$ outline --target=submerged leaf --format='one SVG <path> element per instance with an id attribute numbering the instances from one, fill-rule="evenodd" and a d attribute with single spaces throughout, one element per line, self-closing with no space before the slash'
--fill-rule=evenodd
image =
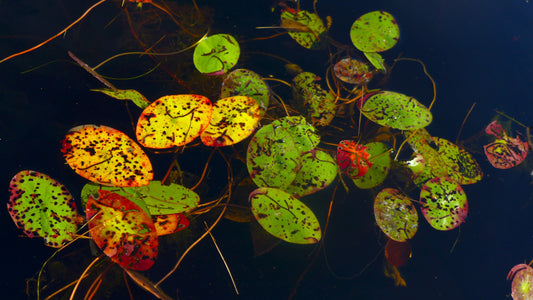
<path id="1" fill-rule="evenodd" d="M 100 89 L 90 89 L 93 91 L 100 92 L 119 100 L 130 100 L 141 109 L 145 109 L 150 103 L 141 93 L 137 91 L 132 89 L 124 90 L 116 90 L 104 88 Z"/>

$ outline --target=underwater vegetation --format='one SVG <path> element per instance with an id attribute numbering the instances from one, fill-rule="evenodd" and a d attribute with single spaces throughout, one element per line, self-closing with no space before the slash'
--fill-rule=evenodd
<path id="1" fill-rule="evenodd" d="M 437 99 L 436 85 L 422 61 L 410 58 L 387 59 L 386 52 L 398 44 L 401 26 L 390 12 L 373 10 L 355 18 L 347 36 L 353 44 L 345 46 L 328 35 L 333 18 L 317 14 L 317 0 L 306 11 L 298 1 L 278 1 L 273 9 L 280 23 L 257 28 L 258 32 L 276 31 L 274 35 L 256 37 L 243 41 L 236 35 L 217 31 L 208 7 L 199 7 L 194 0 L 188 4 L 146 0 L 114 1 L 121 17 L 115 21 L 125 28 L 124 52 L 106 59 L 93 67 L 69 51 L 71 61 L 102 84 L 87 93 L 102 93 L 125 104 L 131 123 L 115 129 L 103 123 L 72 126 L 56 147 L 75 176 L 81 176 L 86 182 L 79 195 L 73 195 L 60 179 L 47 175 L 47 170 L 19 170 L 9 183 L 8 211 L 13 221 L 26 237 L 43 239 L 45 246 L 57 249 L 36 274 L 34 289 L 27 291 L 29 297 L 48 299 L 55 297 L 97 299 L 113 288 L 127 290 L 131 297 L 131 284 L 159 299 L 175 299 L 178 292 L 169 289 L 167 283 L 180 272 L 180 266 L 203 239 L 211 241 L 224 264 L 236 295 L 240 293 L 238 282 L 223 254 L 227 250 L 218 246 L 214 231 L 223 219 L 249 226 L 256 257 L 266 253 L 282 242 L 313 248 L 310 267 L 323 250 L 332 209 L 339 194 L 351 195 L 356 191 L 366 191 L 373 204 L 373 219 L 379 231 L 375 238 L 380 243 L 385 275 L 400 287 L 408 284 L 401 275 L 401 268 L 417 257 L 410 243 L 423 221 L 438 231 L 457 230 L 468 216 L 468 197 L 463 187 L 483 180 L 481 167 L 469 150 L 458 144 L 433 135 L 425 128 L 433 122 L 433 107 Z M 487 159 L 495 168 L 508 169 L 524 162 L 531 145 L 529 129 L 526 125 L 525 141 L 508 133 L 495 119 L 484 132 L 495 139 L 483 147 Z M 322 51 L 328 63 L 321 74 L 315 74 L 284 58 L 269 53 L 248 51 L 249 44 L 273 40 L 287 34 L 302 52 Z M 432 85 L 431 101 L 423 101 L 399 92 L 385 89 L 388 78 L 402 75 L 395 72 L 395 64 L 419 64 Z M 72 256 L 83 257 L 84 268 L 71 279 L 52 284 L 43 274 L 53 267 L 54 259 L 84 240 L 89 240 L 92 248 L 73 251 Z M 127 78 L 111 78 L 100 73 L 101 67 L 111 65 L 123 56 L 150 58 L 152 65 L 145 73 Z M 509 273 L 513 299 L 531 299 L 533 279 L 531 264 L 518 264 Z M 247 63 L 251 56 L 267 58 L 286 68 L 291 80 L 262 75 Z M 36 51 L 83 20 L 90 20 L 91 15 L 105 0 L 95 3 L 67 27 L 36 46 L 10 55 L 0 61 L 0 65 Z M 130 80 L 141 81 L 149 79 L 166 93 L 156 99 L 150 99 L 142 89 L 122 88 Z M 315 195 L 329 203 L 329 211 L 316 211 L 312 202 Z M 295 296 L 308 268 L 303 270 L 287 297 Z M 193 172 L 182 167 L 190 164 L 197 166 Z M 180 289 L 180 281 L 171 283 L 174 289 Z M 162 255 L 166 263 L 157 265 Z"/>

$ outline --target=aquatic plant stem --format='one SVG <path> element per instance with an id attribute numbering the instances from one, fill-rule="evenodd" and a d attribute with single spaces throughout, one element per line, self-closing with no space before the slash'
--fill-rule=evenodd
<path id="1" fill-rule="evenodd" d="M 237 295 L 239 295 L 239 292 L 234 279 L 227 263 L 216 241 L 212 233 L 210 231 L 209 234 L 224 264 L 232 282 L 234 288 Z M 206 222 L 204 220 L 204 223 L 207 230 L 209 228 Z"/>
<path id="2" fill-rule="evenodd" d="M 68 51 L 69 56 L 74 60 L 84 69 L 88 72 L 94 77 L 106 86 L 114 91 L 118 91 L 119 90 L 115 87 L 109 82 L 97 73 L 95 72 L 93 68 L 90 67 L 85 63 L 75 56 L 72 52 Z"/>
<path id="3" fill-rule="evenodd" d="M 15 57 L 25 54 L 37 49 L 53 40 L 54 39 L 62 35 L 80 21 L 92 10 L 107 0 L 100 0 L 100 1 L 94 4 L 82 14 L 79 18 L 69 25 L 67 27 L 48 39 L 41 43 L 23 51 L 13 54 L 1 60 L 0 59 L 0 64 Z"/>
<path id="4" fill-rule="evenodd" d="M 85 276 L 92 266 L 94 266 L 98 261 L 100 259 L 105 255 L 103 254 L 101 254 L 92 261 L 87 267 L 81 275 L 79 279 L 78 279 L 69 299 L 69 300 L 73 300 L 78 287 L 81 282 L 81 281 Z"/>
<path id="5" fill-rule="evenodd" d="M 462 132 L 462 130 L 466 122 L 466 121 L 471 113 L 476 104 L 476 102 L 474 102 L 464 118 L 457 135 L 455 142 L 455 144 L 458 144 L 459 138 Z"/>

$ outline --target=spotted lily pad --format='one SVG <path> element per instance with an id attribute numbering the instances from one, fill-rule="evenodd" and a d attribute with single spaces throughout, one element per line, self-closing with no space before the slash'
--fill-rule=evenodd
<path id="1" fill-rule="evenodd" d="M 375 199 L 374 206 L 374 214 L 377 224 L 384 233 L 391 239 L 399 242 L 403 242 L 413 237 L 417 231 L 418 225 L 418 215 L 416 210 L 409 197 L 401 193 L 399 190 L 391 188 L 386 188 L 379 192 Z"/>
<path id="2" fill-rule="evenodd" d="M 499 169 L 508 169 L 518 165 L 524 161 L 529 150 L 529 146 L 527 142 L 521 141 L 519 137 L 513 138 L 509 137 L 501 125 L 496 122 L 498 121 L 492 121 L 487 127 L 485 132 L 496 137 L 496 141 L 484 146 L 484 152 L 492 166 Z"/>
<path id="3" fill-rule="evenodd" d="M 415 99 L 406 95 L 390 91 L 382 91 L 377 93 L 371 94 L 363 101 L 361 111 L 368 119 L 380 125 L 390 127 L 401 130 L 407 130 L 423 128 L 429 125 L 432 120 L 432 114 L 427 108 Z"/>
<path id="4" fill-rule="evenodd" d="M 301 159 L 302 166 L 292 183 L 284 189 L 287 192 L 298 198 L 307 195 L 314 193 L 325 188 L 331 184 L 337 175 L 337 166 L 333 158 L 328 153 L 318 150 L 311 150 L 303 155 Z"/>
<path id="5" fill-rule="evenodd" d="M 213 110 L 211 102 L 208 98 L 200 95 L 170 95 L 162 97 L 155 101 L 143 111 L 138 121 L 136 131 L 137 140 L 145 147 L 157 149 L 164 149 L 181 146 L 187 144 L 199 136 L 209 124 Z"/>
<path id="6" fill-rule="evenodd" d="M 105 185 L 126 187 L 147 185 L 153 178 L 153 173 L 152 166 L 147 156 L 141 148 L 135 142 L 122 132 L 106 126 L 87 125 L 83 125 L 72 128 L 66 136 L 62 143 L 62 152 L 65 159 L 71 168 L 75 170 L 81 176 L 93 182 Z"/>
<path id="7" fill-rule="evenodd" d="M 86 202 L 90 194 L 97 197 L 99 190 L 102 190 L 115 193 L 127 198 L 141 207 L 147 209 L 150 215 L 167 215 L 188 212 L 197 207 L 200 201 L 200 197 L 193 191 L 183 186 L 173 183 L 169 185 L 162 185 L 160 181 L 151 181 L 149 185 L 138 187 L 106 187 L 91 183 L 84 186 L 81 193 L 82 203 Z"/>
<path id="8" fill-rule="evenodd" d="M 216 34 L 203 39 L 196 47 L 193 56 L 193 61 L 197 70 L 202 73 L 208 75 L 220 75 L 225 73 L 237 63 L 240 55 L 240 48 L 238 43 L 233 36 L 226 34 Z"/>
<path id="9" fill-rule="evenodd" d="M 350 35 L 352 42 L 357 49 L 363 52 L 380 52 L 385 51 L 393 47 L 399 41 L 399 28 L 397 23 L 393 16 L 387 12 L 383 11 L 374 11 L 365 14 L 358 18 L 353 24 L 350 31 Z"/>
<path id="10" fill-rule="evenodd" d="M 320 49 L 325 45 L 325 41 L 327 37 L 327 32 L 323 22 L 318 15 L 304 10 L 294 11 L 284 10 L 281 14 L 281 27 L 287 30 L 290 36 L 300 45 L 308 49 Z"/>
<path id="11" fill-rule="evenodd" d="M 372 164 L 364 175 L 353 179 L 355 185 L 362 189 L 369 189 L 377 186 L 381 184 L 386 178 L 388 174 L 391 167 L 392 161 L 390 156 L 388 147 L 384 144 L 380 142 L 373 142 L 365 145 L 367 151 L 370 155 L 368 161 Z"/>
<path id="12" fill-rule="evenodd" d="M 107 89 L 91 89 L 91 91 L 101 92 L 109 96 L 119 100 L 130 100 L 141 109 L 145 109 L 150 103 L 141 93 L 137 91 L 132 89 L 124 90 L 115 90 L 105 88 Z"/>
<path id="13" fill-rule="evenodd" d="M 123 267 L 136 270 L 146 270 L 152 267 L 158 252 L 158 236 L 153 222 L 150 215 L 145 212 L 142 208 L 126 198 L 115 193 L 104 191 L 99 191 L 99 195 L 96 199 L 90 194 L 86 207 L 86 211 L 89 227 L 89 231 L 94 241 L 99 248 L 116 263 Z"/>
<path id="14" fill-rule="evenodd" d="M 467 197 L 462 188 L 458 183 L 448 177 L 437 177 L 426 182 L 421 191 L 420 196 L 420 201 L 422 204 L 421 210 L 428 223 L 434 228 L 438 230 L 450 230 L 455 228 L 465 221 L 467 215 L 468 209 Z"/>
<path id="15" fill-rule="evenodd" d="M 252 134 L 261 118 L 261 111 L 259 106 L 253 98 L 246 96 L 234 96 L 218 100 L 214 105 L 212 117 L 208 127 L 202 132 L 201 137 L 202 142 L 206 145 L 215 147 L 232 145 L 238 143 Z"/>
<path id="16" fill-rule="evenodd" d="M 29 170 L 25 170 L 17 173 L 11 180 L 9 186 L 10 197 L 7 203 L 8 212 L 18 228 L 22 229 L 24 233 L 30 238 L 37 237 L 42 237 L 45 241 L 46 245 L 52 247 L 60 247 L 75 238 L 78 227 L 83 221 L 83 217 L 78 214 L 74 200 L 67 188 L 57 181 L 49 176 L 39 172 Z"/>
<path id="17" fill-rule="evenodd" d="M 322 89 L 317 82 L 320 79 L 315 74 L 308 72 L 301 72 L 293 78 L 293 83 L 292 88 L 294 97 L 300 106 L 307 111 L 307 116 L 313 126 L 326 126 L 331 122 L 335 115 L 335 98 L 333 94 L 328 91 Z"/>
<path id="18" fill-rule="evenodd" d="M 366 84 L 373 78 L 373 73 L 370 69 L 368 65 L 360 61 L 350 57 L 347 57 L 342 59 L 335 64 L 333 69 L 335 76 L 344 82 L 358 85 L 362 84 Z"/>
<path id="19" fill-rule="evenodd" d="M 320 225 L 313 212 L 303 203 L 288 193 L 278 189 L 261 187 L 255 190 L 250 194 L 249 198 L 253 215 L 261 226 L 268 232 L 278 238 L 291 243 L 302 244 L 310 244 L 317 243 L 321 238 L 321 230 Z"/>
<path id="20" fill-rule="evenodd" d="M 267 109 L 269 104 L 270 94 L 269 88 L 260 75 L 252 71 L 244 69 L 236 69 L 224 77 L 224 78 L 221 90 L 220 98 L 225 98 L 240 95 L 252 97 L 258 103 L 261 108 L 261 114 L 262 116 Z"/>
<path id="21" fill-rule="evenodd" d="M 533 298 L 533 268 L 528 265 L 524 264 L 518 264 L 512 268 L 508 274 L 507 279 L 512 281 L 512 291 L 511 295 L 513 300 L 529 300 Z"/>
<path id="22" fill-rule="evenodd" d="M 256 185 L 263 187 L 276 187 L 282 189 L 286 187 L 295 179 L 296 175 L 301 167 L 301 154 L 290 131 L 281 126 L 275 127 L 271 123 L 259 129 L 249 143 L 248 147 L 246 160 L 247 166 L 250 176 Z"/>

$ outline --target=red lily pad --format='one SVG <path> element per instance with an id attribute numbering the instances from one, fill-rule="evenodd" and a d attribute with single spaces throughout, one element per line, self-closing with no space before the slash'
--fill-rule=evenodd
<path id="1" fill-rule="evenodd" d="M 112 192 L 100 190 L 99 195 L 96 199 L 90 194 L 86 207 L 86 213 L 89 226 L 89 230 L 94 241 L 99 248 L 116 263 L 123 267 L 136 270 L 146 270 L 152 267 L 157 256 L 158 252 L 158 237 L 156 229 L 150 215 L 144 211 L 141 207 L 124 197 Z"/>
<path id="2" fill-rule="evenodd" d="M 518 165 L 524 161 L 527 155 L 529 148 L 528 143 L 521 141 L 519 137 L 513 138 L 509 137 L 504 130 L 501 125 L 496 122 L 498 121 L 494 121 L 488 125 L 485 130 L 488 134 L 495 136 L 497 139 L 493 142 L 484 146 L 484 151 L 489 161 L 495 168 L 502 169 L 508 169 Z"/>
<path id="3" fill-rule="evenodd" d="M 512 281 L 512 291 L 511 295 L 514 300 L 529 300 L 533 298 L 533 268 L 528 265 L 524 264 L 519 264 L 514 266 L 508 274 L 507 279 Z"/>

